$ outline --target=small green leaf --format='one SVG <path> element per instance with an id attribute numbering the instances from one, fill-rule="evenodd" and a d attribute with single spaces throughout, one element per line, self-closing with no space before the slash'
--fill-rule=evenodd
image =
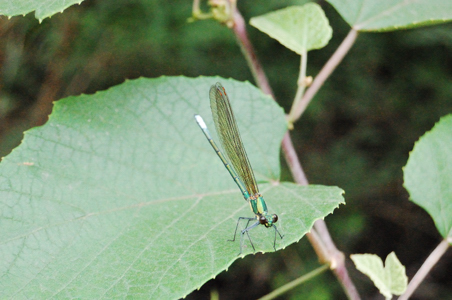
<path id="1" fill-rule="evenodd" d="M 325 46 L 331 38 L 332 34 L 332 30 L 324 13 L 320 6 L 314 3 L 309 3 L 303 6 L 292 6 L 251 19 L 250 24 L 277 40 L 283 45 L 293 51 L 301 55 L 310 50 L 319 49 Z"/>
<path id="2" fill-rule="evenodd" d="M 180 77 L 156 79 L 133 80 L 95 94 L 67 98 L 57 102 L 49 120 L 44 126 L 27 131 L 22 144 L 0 162 L 0 243 L 1 262 L 0 299 L 59 298 L 121 298 L 174 299 L 183 297 L 229 267 L 238 257 L 240 240 L 231 243 L 238 216 L 253 217 L 250 208 L 194 120 L 193 115 L 199 112 L 213 132 L 208 94 L 210 85 L 218 81 L 227 89 L 250 161 L 254 168 L 260 189 L 268 204 L 270 213 L 277 213 L 279 217 L 277 225 L 284 238 L 276 241 L 277 250 L 298 241 L 312 228 L 313 222 L 331 213 L 343 201 L 342 190 L 336 187 L 314 186 L 303 187 L 289 183 L 278 183 L 280 142 L 287 128 L 283 111 L 272 99 L 250 84 L 214 77 L 191 79 Z M 259 226 L 249 233 L 257 251 L 273 251 L 274 230 Z M 252 252 L 249 241 L 245 240 L 244 255 Z"/>
<path id="3" fill-rule="evenodd" d="M 423 135 L 415 145 L 413 150 L 410 154 L 407 164 L 404 169 L 404 185 L 410 195 L 410 200 L 422 207 L 431 215 L 439 232 L 445 239 L 452 236 L 452 113 L 440 119 L 431 131 Z"/>
<path id="4" fill-rule="evenodd" d="M 452 1 L 436 0 L 419 0 L 415 1 L 395 0 L 368 1 L 362 0 L 344 1 L 342 0 L 326 0 L 333 5 L 350 26 L 359 31 L 388 31 L 404 29 L 429 25 L 447 22 L 452 19 Z"/>
<path id="5" fill-rule="evenodd" d="M 391 299 L 393 295 L 401 295 L 406 290 L 408 279 L 405 273 L 405 268 L 399 261 L 394 252 L 392 252 L 387 256 L 384 267 L 381 258 L 373 254 L 359 254 L 351 255 L 351 258 L 355 264 L 357 269 L 368 276 L 379 290 L 381 294 L 385 296 L 386 299 Z"/>
<path id="6" fill-rule="evenodd" d="M 41 22 L 45 18 L 50 17 L 55 14 L 61 12 L 65 9 L 75 4 L 81 4 L 82 0 L 61 0 L 57 1 L 53 0 L 13 0 L 15 1 L 7 0 L 0 0 L 0 15 L 4 15 L 10 17 L 18 15 L 24 15 L 29 13 L 35 10 L 35 17 Z"/>
<path id="7" fill-rule="evenodd" d="M 385 261 L 385 266 L 387 273 L 390 278 L 389 279 L 390 288 L 391 292 L 395 295 L 400 295 L 404 293 L 407 287 L 408 282 L 408 278 L 406 275 L 405 268 L 398 259 L 395 253 L 391 252 L 387 257 Z"/>

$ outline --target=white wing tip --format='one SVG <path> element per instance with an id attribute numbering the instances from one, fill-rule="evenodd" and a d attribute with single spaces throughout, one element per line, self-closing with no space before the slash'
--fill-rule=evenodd
<path id="1" fill-rule="evenodd" d="M 206 129 L 207 127 L 204 121 L 201 116 L 196 114 L 194 117 L 195 117 L 196 121 L 198 124 L 202 129 Z"/>

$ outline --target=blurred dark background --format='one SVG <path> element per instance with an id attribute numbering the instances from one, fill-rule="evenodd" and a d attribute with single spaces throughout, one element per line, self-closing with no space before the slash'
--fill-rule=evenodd
<path id="1" fill-rule="evenodd" d="M 393 250 L 406 268 L 410 279 L 441 239 L 427 213 L 408 200 L 408 193 L 403 189 L 402 170 L 415 141 L 435 124 L 440 117 L 452 112 L 452 23 L 424 28 L 386 33 L 361 33 L 351 50 L 317 95 L 291 134 L 304 169 L 311 183 L 339 186 L 346 191 L 346 204 L 325 219 L 334 240 L 347 257 L 353 253 L 374 253 L 384 258 Z M 191 1 L 135 0 L 86 0 L 80 5 L 76 5 L 39 23 L 32 14 L 22 17 L 0 18 L 0 156 L 5 156 L 21 142 L 23 130 L 45 123 L 52 107 L 52 102 L 70 95 L 89 94 L 121 83 L 127 78 L 181 75 L 196 77 L 200 75 L 215 75 L 254 82 L 231 30 L 211 20 L 188 23 L 192 5 Z M 251 256 L 239 260 L 224 272 L 190 295 L 187 299 L 208 299 L 212 293 L 218 293 L 221 299 L 255 299 L 292 280 L 318 267 L 317 257 L 305 237 L 301 242 L 277 253 Z M 300 57 L 253 27 L 249 27 L 249 34 L 273 88 L 278 102 L 288 113 L 295 91 Z M 452 299 L 452 254 L 449 250 L 411 299 Z M 325 11 L 333 30 L 333 37 L 326 48 L 308 53 L 308 75 L 315 76 L 345 37 L 350 28 L 327 2 L 319 2 Z M 284 295 L 282 299 L 346 299 L 344 293 L 333 275 L 327 272 Z M 274 1 L 239 1 L 238 6 L 246 20 L 273 10 L 306 1 Z M 350 273 L 363 299 L 384 299 L 365 276 L 355 270 L 348 259 Z M 283 160 L 282 180 L 292 180 Z"/>

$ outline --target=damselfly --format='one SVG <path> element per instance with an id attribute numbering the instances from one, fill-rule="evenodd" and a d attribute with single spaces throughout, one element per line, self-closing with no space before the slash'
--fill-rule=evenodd
<path id="1" fill-rule="evenodd" d="M 219 137 L 222 150 L 215 143 L 206 125 L 201 116 L 195 114 L 195 119 L 209 142 L 240 189 L 245 199 L 250 205 L 251 209 L 255 215 L 255 218 L 243 217 L 239 217 L 236 226 L 234 236 L 232 241 L 235 241 L 237 230 L 241 220 L 248 220 L 245 229 L 241 230 L 241 234 L 240 253 L 242 253 L 243 238 L 246 233 L 255 252 L 255 249 L 248 232 L 252 229 L 261 224 L 268 228 L 273 227 L 275 231 L 275 237 L 273 246 L 276 252 L 276 234 L 283 238 L 275 225 L 279 217 L 275 214 L 269 214 L 267 208 L 265 201 L 259 191 L 254 174 L 244 147 L 231 106 L 229 99 L 224 88 L 220 83 L 217 83 L 211 86 L 209 94 L 212 114 L 217 133 Z M 257 221 L 248 227 L 248 225 L 253 220 Z"/>

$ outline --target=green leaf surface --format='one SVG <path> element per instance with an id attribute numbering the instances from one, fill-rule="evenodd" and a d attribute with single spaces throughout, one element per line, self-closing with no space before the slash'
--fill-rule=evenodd
<path id="1" fill-rule="evenodd" d="M 405 272 L 405 268 L 399 261 L 394 252 L 392 252 L 387 256 L 384 267 L 383 262 L 377 255 L 371 254 L 359 254 L 351 255 L 351 258 L 355 264 L 357 269 L 368 276 L 379 290 L 381 294 L 385 296 L 386 299 L 391 299 L 393 295 L 401 295 L 406 290 L 408 279 Z"/>
<path id="2" fill-rule="evenodd" d="M 350 0 L 346 1 L 340 0 L 327 0 L 330 4 L 334 6 L 339 13 L 349 25 L 358 31 L 390 31 L 423 26 L 446 22 L 452 20 L 452 1 L 436 0 L 381 0 L 377 1 L 357 0 Z"/>
<path id="3" fill-rule="evenodd" d="M 342 190 L 336 187 L 314 186 L 303 187 L 289 183 L 279 183 L 279 146 L 287 127 L 283 111 L 272 99 L 250 84 L 215 77 L 191 79 L 180 77 L 162 77 L 157 79 L 132 80 L 97 94 L 69 97 L 56 103 L 50 119 L 44 126 L 27 131 L 21 145 L 0 163 L 0 256 L 0 298 L 28 299 L 33 298 L 118 298 L 173 299 L 183 297 L 229 267 L 238 257 L 240 241 L 230 242 L 239 216 L 254 217 L 248 205 L 194 120 L 194 113 L 200 113 L 213 131 L 208 94 L 210 86 L 219 80 L 227 89 L 249 157 L 270 212 L 279 214 L 278 228 L 285 238 L 276 240 L 278 250 L 300 240 L 315 221 L 331 213 L 343 201 Z M 273 251 L 274 230 L 259 226 L 249 233 L 257 251 Z M 244 255 L 252 252 L 249 240 L 244 241 Z"/>
<path id="4" fill-rule="evenodd" d="M 441 119 L 433 128 L 432 130 L 423 135 L 415 145 L 413 150 L 410 154 L 407 164 L 404 169 L 404 185 L 410 195 L 410 199 L 417 204 L 425 209 L 432 217 L 439 232 L 445 239 L 452 236 L 452 113 Z"/>
<path id="5" fill-rule="evenodd" d="M 81 4 L 82 0 L 16 0 L 0 0 L 0 15 L 4 15 L 10 17 L 18 15 L 24 15 L 29 13 L 35 10 L 35 17 L 41 22 L 42 20 L 55 14 L 61 12 L 65 9 L 75 4 Z"/>
<path id="6" fill-rule="evenodd" d="M 319 49 L 325 46 L 332 37 L 332 30 L 326 17 L 323 11 L 319 5 L 314 3 L 309 3 L 303 6 L 292 6 L 257 17 L 251 18 L 250 24 L 277 40 L 283 45 L 293 51 L 301 55 L 310 50 Z"/>
<path id="7" fill-rule="evenodd" d="M 394 252 L 391 252 L 387 257 L 385 261 L 385 268 L 389 277 L 390 292 L 395 295 L 402 295 L 406 291 L 408 282 L 408 277 L 406 276 L 406 272 L 405 268 L 399 260 Z"/>

